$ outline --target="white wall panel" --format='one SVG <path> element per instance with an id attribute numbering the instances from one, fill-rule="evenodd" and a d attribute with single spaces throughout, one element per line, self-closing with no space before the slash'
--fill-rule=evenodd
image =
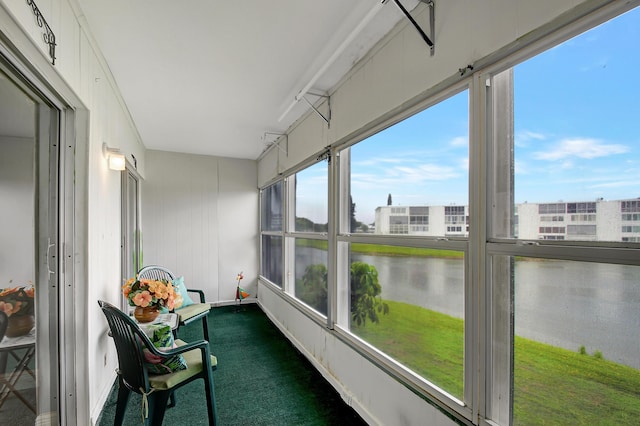
<path id="1" fill-rule="evenodd" d="M 239 285 L 255 298 L 257 290 L 257 280 L 259 264 L 258 257 L 259 240 L 258 235 L 259 218 L 257 180 L 257 162 L 252 160 L 219 159 L 219 169 L 218 216 L 219 220 L 219 256 L 218 260 L 219 282 L 219 291 L 216 302 L 234 301 L 236 288 L 236 277 L 238 273 L 243 272 L 244 278 Z"/>
<path id="2" fill-rule="evenodd" d="M 79 357 L 77 377 L 88 380 L 79 382 L 78 390 L 88 402 L 78 407 L 78 424 L 89 424 L 96 419 L 112 385 L 117 362 L 113 345 L 106 334 L 106 325 L 102 313 L 97 308 L 96 300 L 103 299 L 116 303 L 120 301 L 120 173 L 108 170 L 101 149 L 103 141 L 120 149 L 130 158 L 133 153 L 138 161 L 138 170 L 144 175 L 144 147 L 123 103 L 106 64 L 84 31 L 81 20 L 73 13 L 74 0 L 37 1 L 38 7 L 56 35 L 56 65 L 51 65 L 47 46 L 43 39 L 43 29 L 38 26 L 30 6 L 23 0 L 0 0 L 0 30 L 52 87 L 75 108 L 89 110 L 89 144 L 77 147 L 77 152 L 88 152 L 88 158 L 77 157 L 76 171 L 87 170 L 86 174 L 78 173 L 77 178 L 87 180 L 87 192 L 76 194 L 77 209 L 87 211 L 86 227 L 77 228 L 78 250 L 86 251 L 87 265 L 77 265 L 80 271 L 88 271 L 76 285 L 86 289 L 88 317 L 78 318 L 78 330 L 88 330 L 88 335 L 80 335 L 77 339 Z M 82 135 L 78 135 L 79 143 L 88 144 Z M 83 365 L 88 365 L 87 370 L 80 371 Z"/>
<path id="3" fill-rule="evenodd" d="M 258 163 L 258 173 L 257 177 L 258 183 L 258 187 L 262 187 L 273 177 L 278 175 L 279 155 L 287 156 L 281 150 L 274 146 L 264 156 Z M 282 141 L 282 149 L 286 150 L 286 141 Z"/>
<path id="4" fill-rule="evenodd" d="M 233 301 L 235 296 L 236 275 L 241 271 L 245 273 L 245 279 L 242 283 L 253 295 L 258 265 L 258 212 L 257 163 L 252 160 L 243 160 L 155 151 L 147 151 L 147 175 L 142 184 L 143 248 L 143 264 L 159 264 L 167 267 L 179 276 L 184 276 L 186 286 L 205 290 L 207 302 L 213 303 Z"/>

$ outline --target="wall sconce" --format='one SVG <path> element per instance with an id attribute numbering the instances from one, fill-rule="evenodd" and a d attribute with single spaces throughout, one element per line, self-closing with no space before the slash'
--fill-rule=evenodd
<path id="1" fill-rule="evenodd" d="M 125 170 L 125 156 L 121 153 L 119 149 L 115 148 L 111 148 L 104 142 L 102 146 L 102 150 L 103 156 L 108 160 L 109 169 L 119 171 Z"/>

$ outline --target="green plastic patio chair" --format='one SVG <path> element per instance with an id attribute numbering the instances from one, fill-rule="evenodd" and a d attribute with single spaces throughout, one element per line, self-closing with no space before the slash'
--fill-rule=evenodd
<path id="1" fill-rule="evenodd" d="M 204 339 L 209 340 L 208 323 L 208 314 L 212 305 L 205 302 L 204 292 L 202 290 L 186 288 L 186 292 L 199 294 L 198 300 L 194 303 L 184 307 L 176 309 L 173 311 L 179 315 L 179 323 L 178 327 L 187 325 L 201 319 L 203 328 Z M 149 279 L 175 281 L 175 275 L 168 269 L 164 267 L 156 265 L 149 265 L 140 269 L 137 274 L 138 278 L 144 278 Z M 176 330 L 176 336 L 178 330 Z"/>
<path id="2" fill-rule="evenodd" d="M 133 319 L 116 307 L 104 301 L 98 301 L 109 325 L 111 335 L 115 344 L 119 363 L 117 371 L 119 386 L 114 426 L 122 425 L 127 404 L 132 391 L 142 395 L 142 409 L 145 426 L 161 426 L 167 406 L 175 406 L 174 391 L 179 388 L 197 379 L 204 379 L 209 425 L 216 425 L 217 415 L 212 371 L 217 367 L 217 358 L 210 354 L 208 341 L 204 340 L 188 343 L 176 339 L 176 349 L 161 351 L 155 348 L 150 340 Z M 182 354 L 187 364 L 186 369 L 159 375 L 151 375 L 147 371 L 143 349 L 149 350 L 154 356 L 167 357 Z M 167 404 L 171 398 L 171 404 Z"/>

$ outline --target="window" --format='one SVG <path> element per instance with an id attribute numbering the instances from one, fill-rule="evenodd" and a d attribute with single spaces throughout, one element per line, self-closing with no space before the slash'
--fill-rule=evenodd
<path id="1" fill-rule="evenodd" d="M 586 202 L 584 203 L 567 203 L 567 213 L 596 213 L 596 202 Z"/>
<path id="2" fill-rule="evenodd" d="M 339 240 L 350 269 L 337 272 L 343 281 L 338 281 L 338 325 L 418 374 L 426 383 L 460 400 L 464 398 L 464 366 L 465 306 L 464 302 L 466 241 L 437 241 L 425 237 L 452 235 L 463 237 L 467 234 L 468 176 L 468 91 L 464 90 L 340 152 L 340 169 L 348 179 L 348 194 L 340 199 L 350 199 L 355 206 L 355 221 L 359 224 L 373 224 L 374 233 L 341 234 Z M 408 247 L 405 238 L 412 238 L 417 246 Z"/>
<path id="3" fill-rule="evenodd" d="M 627 89 L 636 82 L 622 70 L 639 61 L 640 47 L 631 40 L 640 21 L 639 8 L 559 45 L 491 78 L 491 90 L 496 90 L 490 109 L 497 114 L 513 106 L 513 125 L 494 116 L 492 167 L 497 176 L 492 198 L 499 201 L 490 211 L 494 242 L 487 245 L 491 279 L 489 283 L 492 310 L 488 313 L 492 326 L 490 388 L 513 391 L 510 403 L 495 399 L 489 403 L 489 418 L 512 418 L 514 425 L 534 424 L 541 419 L 550 424 L 628 424 L 640 403 L 637 394 L 628 399 L 623 389 L 636 387 L 640 376 L 640 329 L 637 325 L 640 308 L 640 258 L 637 248 L 629 248 L 640 228 L 628 222 L 638 212 L 637 185 L 640 156 L 640 123 L 631 111 L 640 108 L 638 91 Z M 596 51 L 615 40 L 616 48 L 599 67 Z M 536 243 L 511 244 L 508 239 L 536 239 Z M 562 216 L 567 226 L 554 226 Z M 503 137 L 513 128 L 513 138 Z M 517 208 L 517 232 L 513 220 Z M 513 150 L 513 157 L 501 154 Z M 577 407 L 576 401 L 590 401 Z M 561 246 L 571 240 L 570 248 Z"/>
<path id="4" fill-rule="evenodd" d="M 592 235 L 592 236 L 596 235 L 596 225 L 567 225 L 567 234 L 570 235 Z"/>
<path id="5" fill-rule="evenodd" d="M 294 262 L 287 267 L 289 271 L 293 270 L 294 282 L 289 290 L 298 299 L 322 315 L 327 315 L 327 251 L 328 211 L 327 207 L 328 195 L 328 168 L 326 160 L 305 168 L 289 178 L 288 183 L 294 187 L 294 201 L 293 205 L 295 210 L 293 229 L 288 239 L 293 242 L 294 252 Z"/>
<path id="6" fill-rule="evenodd" d="M 633 70 L 640 66 L 640 45 L 635 42 L 640 24 L 640 7 L 506 70 L 489 64 L 469 79 L 469 88 L 459 83 L 412 117 L 392 117 L 387 128 L 360 141 L 339 141 L 330 149 L 334 163 L 319 162 L 287 177 L 283 190 L 286 208 L 281 230 L 263 230 L 263 243 L 282 256 L 273 263 L 285 265 L 282 290 L 295 298 L 296 307 L 408 387 L 469 423 L 482 418 L 499 425 L 558 424 L 627 424 L 637 418 L 640 399 L 634 391 L 640 387 L 640 317 L 640 201 L 637 194 L 640 122 L 636 117 L 640 104 Z M 328 216 L 327 205 L 338 207 Z"/>
<path id="7" fill-rule="evenodd" d="M 629 213 L 640 212 L 640 200 L 635 200 L 631 201 L 622 201 L 621 204 L 621 212 L 625 213 Z"/>
<path id="8" fill-rule="evenodd" d="M 622 232 L 625 233 L 639 233 L 640 231 L 640 226 L 622 226 Z"/>
<path id="9" fill-rule="evenodd" d="M 261 191 L 261 237 L 262 241 L 261 246 L 262 275 L 276 285 L 282 286 L 283 250 L 283 181 L 278 181 Z"/>
<path id="10" fill-rule="evenodd" d="M 539 207 L 539 214 L 544 214 L 565 213 L 566 211 L 566 206 L 564 203 L 560 203 L 552 204 L 546 203 L 548 204 L 540 204 Z"/>

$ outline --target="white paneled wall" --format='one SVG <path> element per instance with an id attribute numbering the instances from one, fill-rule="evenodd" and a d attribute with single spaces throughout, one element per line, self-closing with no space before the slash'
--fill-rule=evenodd
<path id="1" fill-rule="evenodd" d="M 235 295 L 236 275 L 243 271 L 245 277 L 241 285 L 254 296 L 258 269 L 258 213 L 257 162 L 252 160 L 243 160 L 155 151 L 147 151 L 147 176 L 142 183 L 143 247 L 143 264 L 159 264 L 167 267 L 178 276 L 184 276 L 186 286 L 204 290 L 207 302 L 214 303 L 233 302 Z"/>
<path id="2" fill-rule="evenodd" d="M 37 25 L 30 6 L 23 0 L 0 0 L 0 31 L 58 96 L 68 103 L 70 108 L 88 112 L 89 123 L 81 123 L 77 126 L 75 178 L 79 188 L 86 188 L 75 193 L 77 228 L 76 233 L 77 259 L 87 259 L 87 264 L 77 264 L 76 285 L 83 298 L 73 302 L 78 308 L 75 341 L 67 341 L 77 350 L 76 377 L 80 378 L 77 384 L 77 424 L 90 424 L 96 420 L 112 384 L 117 363 L 114 346 L 107 336 L 104 317 L 97 307 L 97 300 L 102 299 L 118 303 L 120 297 L 120 173 L 108 170 L 101 149 L 103 142 L 124 152 L 130 161 L 134 154 L 138 162 L 138 171 L 144 176 L 145 148 L 103 58 L 84 29 L 84 17 L 77 16 L 75 0 L 60 0 L 38 1 L 37 5 L 56 35 L 56 64 L 51 66 L 47 46 L 43 41 L 43 30 Z M 88 136 L 81 131 L 88 127 Z M 86 224 L 83 214 L 87 211 Z"/>

